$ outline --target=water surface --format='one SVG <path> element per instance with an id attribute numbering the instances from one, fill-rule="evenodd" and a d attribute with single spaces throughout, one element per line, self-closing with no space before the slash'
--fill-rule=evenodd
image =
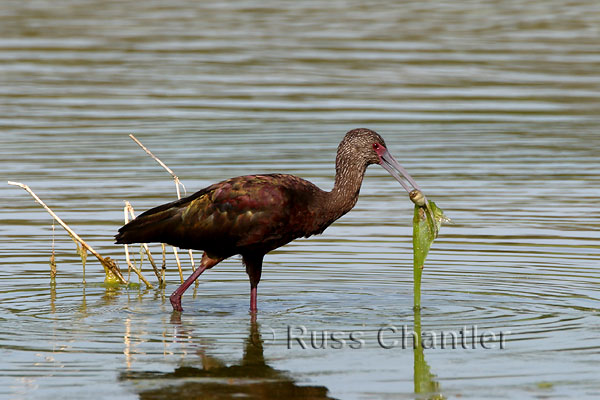
<path id="1" fill-rule="evenodd" d="M 333 181 L 335 148 L 347 130 L 364 126 L 381 132 L 392 152 L 452 220 L 432 247 L 423 277 L 422 313 L 412 312 L 412 207 L 401 187 L 378 166 L 369 168 L 357 206 L 322 235 L 294 242 L 266 256 L 259 292 L 259 313 L 255 322 L 248 313 L 249 285 L 239 258 L 231 258 L 205 274 L 183 298 L 184 314 L 172 315 L 168 297 L 180 280 L 169 253 L 166 288 L 106 287 L 100 264 L 89 258 L 84 279 L 74 243 L 58 228 L 53 236 L 51 217 L 21 189 L 1 185 L 0 303 L 1 395 L 10 398 L 195 398 L 266 397 L 278 392 L 282 398 L 594 398 L 599 396 L 600 328 L 599 249 L 600 7 L 596 1 L 410 2 L 330 2 L 326 4 L 240 1 L 208 5 L 195 2 L 7 1 L 0 9 L 0 160 L 5 179 L 26 183 L 99 252 L 125 265 L 122 249 L 111 241 L 121 223 L 123 200 L 129 200 L 138 212 L 175 198 L 174 182 L 126 136 L 133 132 L 180 176 L 189 193 L 227 177 L 258 172 L 291 172 L 330 190 Z M 382 348 L 376 336 L 383 329 L 387 346 L 403 327 L 435 333 L 477 329 L 506 335 L 505 348 L 485 349 L 468 341 L 467 348 Z M 58 271 L 55 285 L 50 284 L 48 266 L 54 236 Z M 307 349 L 287 340 L 288 328 L 297 333 L 305 326 Z M 346 342 L 321 342 L 323 332 L 337 332 Z M 358 349 L 349 337 L 353 332 L 365 341 Z M 155 283 L 146 263 L 144 274 Z"/>

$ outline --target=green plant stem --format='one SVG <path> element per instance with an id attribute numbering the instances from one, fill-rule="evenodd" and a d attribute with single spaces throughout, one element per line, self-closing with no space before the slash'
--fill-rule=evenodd
<path id="1" fill-rule="evenodd" d="M 413 286 L 414 299 L 413 304 L 413 310 L 420 310 L 421 304 L 421 288 L 422 266 L 414 265 L 413 275 L 414 279 Z"/>

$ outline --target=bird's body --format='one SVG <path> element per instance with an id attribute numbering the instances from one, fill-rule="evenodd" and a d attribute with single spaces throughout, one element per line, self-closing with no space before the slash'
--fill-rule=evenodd
<path id="1" fill-rule="evenodd" d="M 117 236 L 117 240 L 125 242 L 162 242 L 185 249 L 203 250 L 212 258 L 227 258 L 236 254 L 265 253 L 284 245 L 297 238 L 319 234 L 336 219 L 337 215 L 322 207 L 322 201 L 326 199 L 327 193 L 308 181 L 292 175 L 278 174 L 266 174 L 235 177 L 212 185 L 199 191 L 188 197 L 148 210 L 129 224 L 127 229 Z"/>
<path id="2" fill-rule="evenodd" d="M 249 175 L 232 178 L 209 186 L 185 198 L 150 209 L 120 229 L 116 239 L 117 243 L 137 243 L 160 242 L 183 248 L 204 251 L 201 265 L 171 297 L 171 302 L 175 310 L 181 310 L 181 296 L 190 284 L 205 270 L 211 268 L 222 260 L 237 254 L 242 255 L 251 284 L 251 309 L 256 312 L 256 290 L 262 270 L 262 260 L 265 254 L 298 238 L 322 233 L 333 222 L 352 209 L 356 202 L 367 166 L 373 163 L 382 163 L 389 156 L 382 138 L 374 132 L 367 129 L 357 129 L 347 133 L 339 147 L 336 162 L 336 177 L 334 188 L 327 193 L 310 182 L 296 176 L 283 174 Z"/>

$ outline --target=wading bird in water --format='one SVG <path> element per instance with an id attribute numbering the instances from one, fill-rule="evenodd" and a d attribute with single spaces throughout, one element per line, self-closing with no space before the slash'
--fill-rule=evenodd
<path id="1" fill-rule="evenodd" d="M 374 131 L 367 129 L 355 129 L 348 132 L 340 143 L 337 151 L 335 183 L 331 192 L 324 191 L 308 181 L 292 175 L 282 174 L 249 175 L 232 178 L 209 186 L 185 198 L 150 209 L 119 229 L 116 239 L 117 244 L 147 243 L 152 242 L 166 243 L 180 248 L 204 251 L 200 265 L 169 298 L 174 310 L 182 312 L 181 297 L 185 291 L 204 271 L 213 267 L 221 261 L 234 255 L 241 255 L 249 277 L 251 290 L 250 307 L 251 312 L 257 312 L 257 287 L 261 277 L 263 258 L 267 253 L 296 239 L 322 233 L 329 225 L 352 209 L 356 203 L 366 169 L 370 164 L 379 164 L 398 180 L 407 192 L 420 189 L 416 183 L 397 161 L 391 156 L 382 137 Z"/>

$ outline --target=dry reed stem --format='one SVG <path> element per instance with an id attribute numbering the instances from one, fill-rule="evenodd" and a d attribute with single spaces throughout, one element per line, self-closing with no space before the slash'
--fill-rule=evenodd
<path id="1" fill-rule="evenodd" d="M 166 245 L 163 243 L 161 243 L 162 249 L 162 259 L 161 274 L 163 281 L 165 280 L 166 262 Z"/>
<path id="2" fill-rule="evenodd" d="M 177 248 L 176 247 L 172 247 L 173 251 L 176 261 L 178 268 L 181 283 L 185 282 L 184 281 L 181 265 L 177 250 Z"/>
<path id="3" fill-rule="evenodd" d="M 176 247 L 172 246 L 173 253 L 174 253 L 177 266 L 180 277 L 180 282 L 183 283 L 184 281 L 181 264 Z"/>
<path id="4" fill-rule="evenodd" d="M 87 252 L 86 250 L 83 250 L 82 254 L 81 252 L 82 264 L 82 284 L 86 284 L 86 270 Z"/>
<path id="5" fill-rule="evenodd" d="M 124 244 L 124 248 L 126 261 L 127 264 L 129 269 L 128 274 L 128 281 L 130 277 L 131 265 L 130 257 L 129 253 L 128 244 Z M 126 225 L 129 222 L 127 210 L 127 208 L 125 205 L 124 210 L 124 219 Z"/>
<path id="6" fill-rule="evenodd" d="M 150 156 L 160 165 L 168 172 L 173 176 L 173 178 L 178 180 L 178 178 L 174 172 L 165 164 L 148 149 L 132 134 L 128 136 L 133 140 Z"/>
<path id="7" fill-rule="evenodd" d="M 105 268 L 108 271 L 118 279 L 122 284 L 126 284 L 125 280 L 114 261 L 108 257 L 103 257 L 80 237 L 47 206 L 27 185 L 17 182 L 8 181 L 8 185 L 18 186 L 25 190 L 33 197 L 35 201 L 43 207 L 72 237 L 75 240 L 96 257 Z"/>
<path id="8" fill-rule="evenodd" d="M 50 272 L 51 282 L 54 282 L 57 272 L 56 268 L 55 255 L 55 222 L 53 218 L 52 232 L 53 230 L 52 243 L 52 252 L 50 260 L 50 266 L 51 270 Z"/>
<path id="9" fill-rule="evenodd" d="M 84 284 L 86 283 L 85 276 L 85 270 L 87 258 L 87 251 L 84 247 L 79 244 L 73 236 L 71 236 L 71 238 L 75 243 L 77 247 L 77 252 L 80 257 L 81 257 L 82 263 L 82 276 L 83 274 L 82 283 Z"/>
<path id="10" fill-rule="evenodd" d="M 180 189 L 179 190 L 180 184 L 186 192 L 185 185 L 181 182 L 176 174 L 163 162 L 156 156 L 147 148 L 132 134 L 128 136 L 133 140 L 152 158 L 172 176 L 174 180 L 176 187 L 176 191 L 179 200 L 181 198 Z"/>
<path id="11" fill-rule="evenodd" d="M 148 257 L 148 259 L 153 268 L 153 270 L 159 282 L 159 286 L 162 286 L 164 284 L 164 280 L 159 270 L 158 269 L 147 244 L 143 242 L 142 246 L 144 250 Z M 136 219 L 133 207 L 131 205 L 128 201 L 125 201 L 125 209 L 128 211 L 131 218 Z"/>
<path id="12" fill-rule="evenodd" d="M 178 199 L 181 199 L 180 186 L 181 185 L 185 191 L 185 187 L 176 174 L 163 162 L 157 157 L 147 148 L 132 134 L 128 136 L 137 144 L 152 158 L 172 176 L 174 180 L 176 187 L 176 191 Z M 176 247 L 173 247 L 173 250 L 177 264 L 180 277 L 181 283 L 183 283 L 183 275 L 180 261 Z M 193 271 L 195 271 L 195 265 L 193 253 L 190 248 L 188 251 Z"/>
<path id="13" fill-rule="evenodd" d="M 144 283 L 148 288 L 152 288 L 153 286 L 145 279 L 140 270 L 139 270 L 135 267 L 131 261 L 127 244 L 124 244 L 125 251 L 126 257 L 126 261 L 130 269 L 133 270 Z M 131 207 L 127 201 L 126 204 L 124 208 L 124 217 L 125 223 L 126 225 L 129 221 L 128 206 Z M 140 263 L 140 269 L 141 267 L 141 261 Z"/>

